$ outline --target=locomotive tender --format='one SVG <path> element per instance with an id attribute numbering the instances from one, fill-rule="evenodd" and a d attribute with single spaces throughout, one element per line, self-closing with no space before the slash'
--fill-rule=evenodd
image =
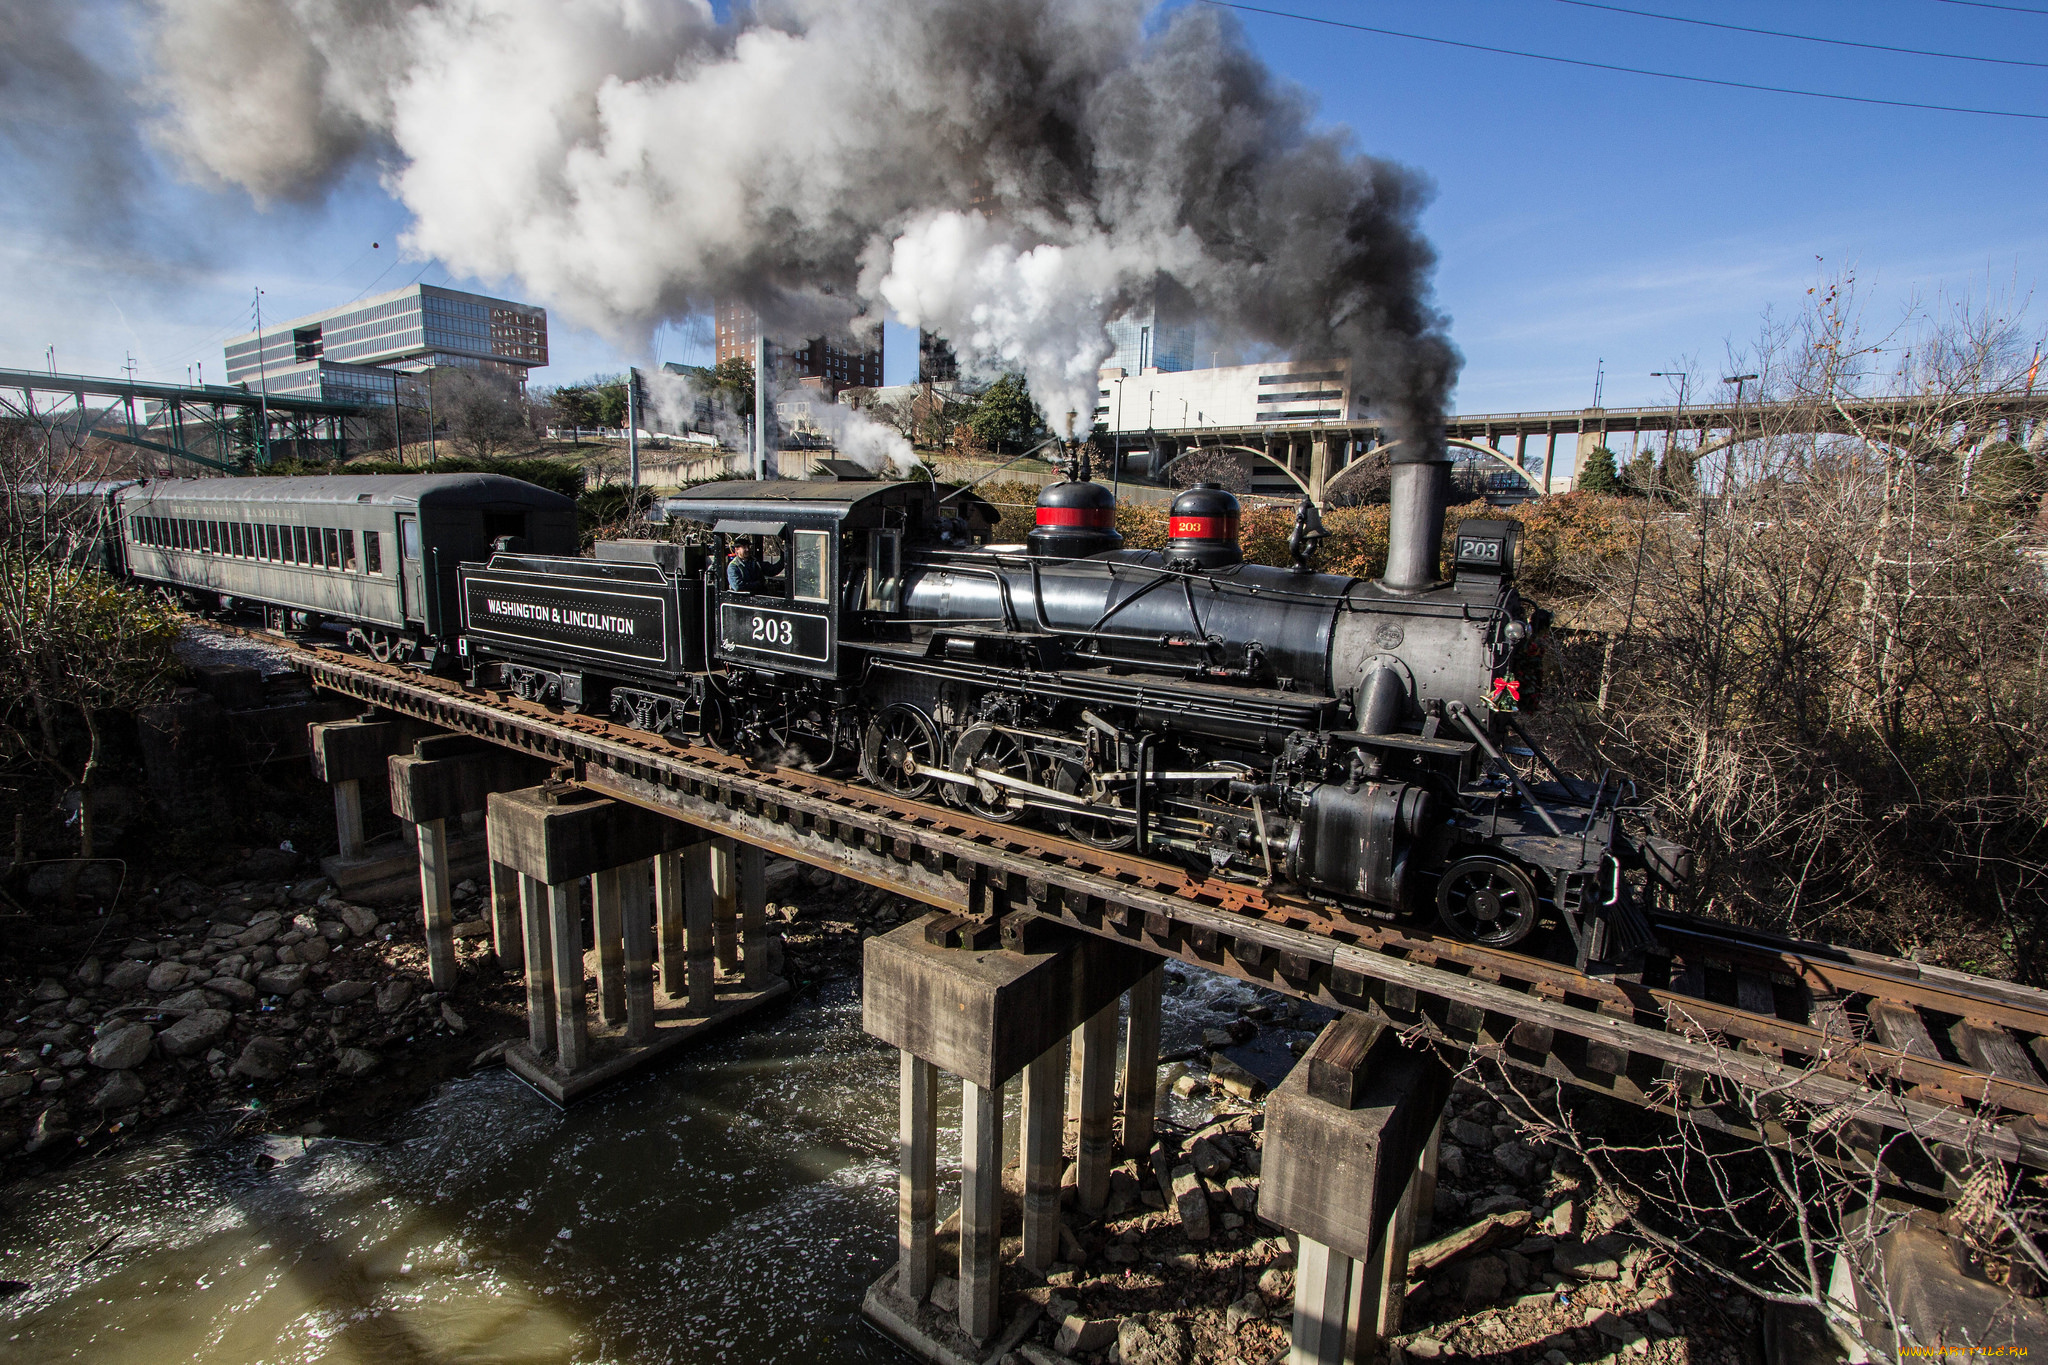
<path id="1" fill-rule="evenodd" d="M 484 475 L 197 480 L 134 486 L 117 494 L 128 571 L 227 608 L 259 608 L 274 628 L 344 628 L 353 647 L 688 742 L 705 742 L 767 762 L 852 775 L 905 799 L 943 799 L 991 823 L 1033 819 L 1101 849 L 1170 857 L 1215 876 L 1281 883 L 1355 913 L 1434 914 L 1453 935 L 1506 948 L 1546 924 L 1555 950 L 1586 964 L 1618 961 L 1652 941 L 1640 907 L 1689 873 L 1690 853 L 1653 837 L 1608 782 L 1574 783 L 1543 758 L 1516 720 L 1544 621 L 1514 591 L 1515 524 L 1469 520 L 1457 529 L 1450 582 L 1436 581 L 1444 498 L 1440 463 L 1397 462 L 1390 572 L 1378 582 L 1320 573 L 1309 567 L 1321 529 L 1307 503 L 1298 511 L 1293 569 L 1243 563 L 1235 498 L 1209 485 L 1176 498 L 1163 553 L 1123 548 L 1112 499 L 1076 455 L 1065 480 L 1045 488 L 1026 544 L 990 544 L 996 512 L 969 489 L 909 480 L 731 481 L 696 487 L 664 503 L 669 517 L 695 525 L 687 541 L 601 542 L 594 558 L 576 557 L 573 504 L 529 485 Z M 1512 732 L 1551 780 L 1525 779 L 1502 750 Z M 765 575 L 728 567 L 740 541 L 764 550 Z"/>

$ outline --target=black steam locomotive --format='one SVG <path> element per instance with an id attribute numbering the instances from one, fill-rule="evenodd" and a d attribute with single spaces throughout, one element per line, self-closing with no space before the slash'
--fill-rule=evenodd
<path id="1" fill-rule="evenodd" d="M 1322 574 L 1309 567 L 1322 531 L 1308 503 L 1297 512 L 1292 570 L 1243 563 L 1235 498 L 1210 485 L 1175 500 L 1165 552 L 1123 549 L 1112 494 L 1078 467 L 1043 492 L 1027 544 L 990 544 L 995 511 L 970 491 L 922 481 L 784 481 L 711 483 L 666 501 L 668 515 L 695 526 L 686 540 L 606 542 L 593 560 L 507 551 L 457 570 L 462 626 L 455 648 L 471 683 L 609 716 L 634 727 L 810 770 L 850 773 L 900 797 L 947 800 L 987 821 L 1039 820 L 1093 846 L 1174 857 L 1213 875 L 1277 882 L 1354 909 L 1436 914 L 1453 935 L 1495 946 L 1515 945 L 1544 923 L 1578 964 L 1619 961 L 1651 940 L 1641 906 L 1688 874 L 1690 854 L 1649 834 L 1616 786 L 1567 779 L 1521 728 L 1543 614 L 1528 612 L 1512 585 L 1518 528 L 1508 521 L 1468 521 L 1457 529 L 1451 582 L 1435 582 L 1441 523 L 1441 466 L 1396 467 L 1395 535 L 1410 537 L 1382 582 Z M 1544 776 L 1526 776 L 1503 750 L 1512 738 Z"/>

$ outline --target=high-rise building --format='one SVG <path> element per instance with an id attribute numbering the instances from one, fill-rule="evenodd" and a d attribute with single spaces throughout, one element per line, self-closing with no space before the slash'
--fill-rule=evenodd
<path id="1" fill-rule="evenodd" d="M 548 364 L 547 316 L 544 308 L 433 286 L 417 285 L 298 318 L 226 342 L 227 381 L 270 393 L 362 402 L 392 402 L 393 376 L 449 366 L 499 373 L 524 386 L 528 370 Z"/>
<path id="2" fill-rule="evenodd" d="M 877 387 L 883 383 L 883 332 L 878 324 L 871 332 L 872 347 L 853 351 L 821 338 L 814 338 L 802 348 L 791 350 L 771 346 L 771 358 L 779 373 L 794 378 L 819 378 L 833 391 L 849 387 Z M 752 309 L 743 303 L 728 301 L 719 303 L 715 311 L 715 358 L 719 364 L 734 356 L 752 360 L 759 321 Z"/>
<path id="3" fill-rule="evenodd" d="M 1198 319 L 1194 300 L 1187 290 L 1171 277 L 1161 271 L 1129 310 L 1111 322 L 1107 329 L 1116 350 L 1103 365 L 1137 377 L 1153 371 L 1174 372 L 1195 368 Z"/>
<path id="4" fill-rule="evenodd" d="M 918 381 L 922 383 L 955 383 L 960 378 L 957 356 L 945 338 L 934 332 L 919 329 L 919 346 Z"/>

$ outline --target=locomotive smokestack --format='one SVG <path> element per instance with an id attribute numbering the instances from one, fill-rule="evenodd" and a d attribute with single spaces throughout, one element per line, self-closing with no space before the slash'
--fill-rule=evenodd
<path id="1" fill-rule="evenodd" d="M 1392 452 L 1388 557 L 1381 585 L 1396 592 L 1420 592 L 1437 582 L 1448 490 L 1449 462 L 1442 446 L 1433 441 L 1426 445 L 1411 441 Z"/>

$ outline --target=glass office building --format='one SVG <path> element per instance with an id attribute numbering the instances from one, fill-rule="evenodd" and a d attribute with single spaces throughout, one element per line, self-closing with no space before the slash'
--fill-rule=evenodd
<path id="1" fill-rule="evenodd" d="M 292 320 L 229 341 L 225 348 L 229 382 L 270 393 L 369 403 L 392 401 L 394 376 L 450 366 L 493 371 L 524 385 L 528 369 L 548 364 L 546 311 L 537 307 L 434 286 L 415 286 Z"/>

